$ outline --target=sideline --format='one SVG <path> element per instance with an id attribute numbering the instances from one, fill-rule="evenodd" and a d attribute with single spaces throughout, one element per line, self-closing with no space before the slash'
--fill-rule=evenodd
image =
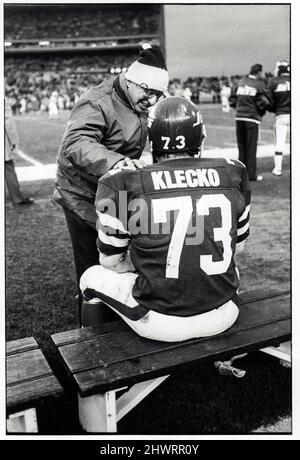
<path id="1" fill-rule="evenodd" d="M 18 149 L 16 152 L 17 155 L 28 162 L 34 165 L 35 166 L 43 166 L 43 165 L 40 161 L 36 160 L 23 152 L 22 150 Z"/>
<path id="2" fill-rule="evenodd" d="M 54 163 L 43 165 L 35 160 L 32 160 L 31 163 L 36 162 L 31 166 L 16 167 L 16 172 L 19 182 L 27 182 L 45 180 L 54 180 L 56 176 L 56 171 L 57 165 Z M 237 147 L 215 148 L 205 150 L 205 145 L 202 155 L 203 158 L 216 158 L 220 157 L 234 159 L 238 159 L 238 151 Z M 274 144 L 258 145 L 257 158 L 273 157 L 274 152 Z M 149 162 L 150 152 L 144 152 L 143 157 L 148 164 Z M 284 155 L 289 155 L 289 145 L 287 143 Z"/>

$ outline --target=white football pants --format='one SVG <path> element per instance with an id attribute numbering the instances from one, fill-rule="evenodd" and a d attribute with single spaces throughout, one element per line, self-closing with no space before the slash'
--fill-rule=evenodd
<path id="1" fill-rule="evenodd" d="M 284 114 L 280 115 L 277 115 L 275 119 L 275 152 L 283 152 L 284 150 L 288 132 L 290 125 L 290 115 L 288 114 Z"/>
<path id="2" fill-rule="evenodd" d="M 209 312 L 188 317 L 182 317 L 162 314 L 155 311 L 151 310 L 143 317 L 136 321 L 131 320 L 117 311 L 108 302 L 107 305 L 119 314 L 126 323 L 140 336 L 150 339 L 169 342 L 182 341 L 194 338 L 212 336 L 220 333 L 231 327 L 235 322 L 239 313 L 239 309 L 231 300 L 220 307 Z M 80 280 L 80 289 L 83 291 L 88 288 L 93 289 L 106 295 L 132 308 L 138 305 L 132 294 L 132 289 L 138 275 L 130 272 L 119 274 L 105 268 L 99 265 L 91 267 L 85 271 Z M 94 308 L 101 308 L 96 302 Z"/>
<path id="3" fill-rule="evenodd" d="M 49 109 L 49 115 L 50 117 L 54 116 L 54 117 L 58 115 L 58 108 L 56 103 L 52 102 L 50 102 L 48 107 Z"/>

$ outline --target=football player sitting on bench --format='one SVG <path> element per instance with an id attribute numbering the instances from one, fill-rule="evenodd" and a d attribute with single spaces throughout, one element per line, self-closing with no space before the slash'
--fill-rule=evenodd
<path id="1" fill-rule="evenodd" d="M 90 301 L 83 304 L 82 317 L 83 325 L 96 325 L 95 315 L 101 306 L 100 300 L 108 305 L 138 334 L 149 339 L 172 342 L 218 334 L 234 325 L 239 313 L 238 300 L 239 277 L 234 258 L 237 251 L 241 249 L 249 233 L 250 190 L 246 168 L 239 160 L 214 159 L 200 158 L 205 130 L 200 112 L 194 104 L 181 97 L 169 97 L 157 103 L 149 122 L 149 137 L 153 154 L 154 164 L 139 170 L 119 170 L 109 172 L 99 180 L 95 204 L 98 217 L 98 247 L 100 254 L 100 265 L 91 267 L 82 275 L 80 285 L 84 298 Z M 93 320 L 89 320 L 89 313 L 92 309 Z"/>

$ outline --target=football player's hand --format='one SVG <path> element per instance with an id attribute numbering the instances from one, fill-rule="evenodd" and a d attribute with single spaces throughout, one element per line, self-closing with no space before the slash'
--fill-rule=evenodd
<path id="1" fill-rule="evenodd" d="M 129 250 L 127 250 L 126 253 L 124 253 L 120 260 L 120 272 L 134 272 L 135 270 L 135 268 L 132 263 Z"/>
<path id="2" fill-rule="evenodd" d="M 132 263 L 130 256 L 129 250 L 127 250 L 122 254 L 106 255 L 100 252 L 99 257 L 99 261 L 102 266 L 107 269 L 119 273 L 134 272 L 135 268 Z"/>
<path id="3" fill-rule="evenodd" d="M 121 160 L 114 165 L 113 169 L 132 169 L 130 170 L 143 169 L 146 165 L 146 164 L 143 160 L 139 159 L 131 159 L 127 157 L 125 157 L 125 158 Z"/>

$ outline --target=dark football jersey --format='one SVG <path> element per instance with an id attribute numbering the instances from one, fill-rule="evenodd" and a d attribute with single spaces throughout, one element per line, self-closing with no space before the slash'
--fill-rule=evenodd
<path id="1" fill-rule="evenodd" d="M 234 255 L 237 243 L 242 242 L 249 234 L 250 191 L 246 169 L 243 164 L 236 160 L 214 159 L 197 159 L 190 158 L 163 161 L 140 170 L 125 170 L 106 174 L 100 179 L 96 199 L 98 242 L 99 250 L 107 255 L 121 253 L 130 248 L 130 256 L 138 274 L 133 290 L 133 295 L 139 304 L 149 309 L 170 315 L 189 316 L 207 312 L 223 304 L 235 296 L 239 283 L 234 261 Z"/>
<path id="2" fill-rule="evenodd" d="M 236 110 L 236 120 L 250 120 L 258 123 L 261 121 L 266 109 L 269 104 L 268 93 L 264 81 L 258 78 L 254 78 L 253 76 L 245 76 L 240 79 L 237 85 L 233 86 L 229 102 Z"/>
<path id="3" fill-rule="evenodd" d="M 290 80 L 290 74 L 284 74 L 277 77 L 272 78 L 269 83 L 268 88 L 270 94 L 270 98 L 272 102 L 271 109 L 277 115 L 285 114 L 289 114 L 291 110 L 291 103 Z"/>

